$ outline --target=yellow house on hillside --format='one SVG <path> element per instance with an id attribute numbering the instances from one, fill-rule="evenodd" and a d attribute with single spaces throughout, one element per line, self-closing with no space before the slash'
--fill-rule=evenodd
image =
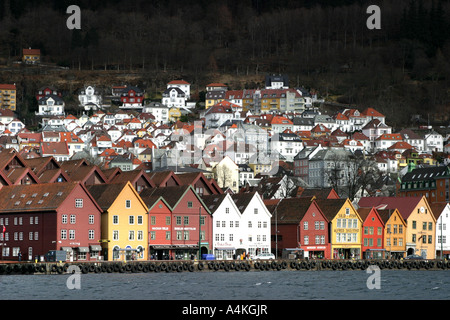
<path id="1" fill-rule="evenodd" d="M 180 109 L 175 107 L 171 107 L 169 110 L 169 115 L 168 113 L 169 121 L 174 122 L 178 121 L 182 115 Z"/>
<path id="2" fill-rule="evenodd" d="M 14 84 L 0 84 L 0 108 L 5 109 L 7 109 L 15 111 L 16 109 L 16 85 Z"/>
<path id="3" fill-rule="evenodd" d="M 105 261 L 121 261 L 148 260 L 148 208 L 130 182 L 125 183 L 109 184 L 101 184 L 88 186 L 88 190 L 103 210 L 102 217 L 102 252 Z"/>
<path id="4" fill-rule="evenodd" d="M 33 49 L 29 48 L 27 49 L 23 49 L 22 61 L 25 63 L 30 64 L 35 64 L 40 63 L 40 58 L 41 54 L 40 49 Z"/>
<path id="5" fill-rule="evenodd" d="M 362 240 L 361 233 L 363 221 L 349 199 L 315 199 L 318 205 L 330 223 L 330 229 L 331 257 L 334 259 L 362 259 L 361 250 Z"/>

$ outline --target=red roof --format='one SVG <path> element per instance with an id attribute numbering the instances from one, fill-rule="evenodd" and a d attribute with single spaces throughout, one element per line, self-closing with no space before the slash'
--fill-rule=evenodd
<path id="1" fill-rule="evenodd" d="M 362 114 L 369 117 L 385 117 L 384 115 L 374 109 L 369 107 L 370 108 L 368 108 L 361 113 Z"/>
<path id="2" fill-rule="evenodd" d="M 188 85 L 189 83 L 183 80 L 174 80 L 168 83 L 169 84 L 181 84 Z"/>
<path id="3" fill-rule="evenodd" d="M 23 54 L 26 55 L 30 55 L 28 54 L 35 55 L 40 55 L 40 49 L 34 49 L 28 48 L 30 49 L 23 49 Z"/>
<path id="4" fill-rule="evenodd" d="M 359 207 L 366 207 L 364 208 L 373 207 L 377 209 L 398 209 L 398 210 L 402 217 L 406 220 L 412 212 L 422 198 L 423 197 L 362 197 L 358 203 Z"/>
<path id="5" fill-rule="evenodd" d="M 274 116 L 271 122 L 272 125 L 277 124 L 284 124 L 291 125 L 293 124 L 291 120 L 287 119 L 286 117 L 280 116 Z"/>
<path id="6" fill-rule="evenodd" d="M 0 84 L 0 90 L 16 90 L 16 86 L 13 84 Z"/>
<path id="7" fill-rule="evenodd" d="M 407 142 L 399 141 L 401 142 L 396 142 L 396 143 L 389 147 L 388 146 L 388 150 L 395 149 L 416 149 L 408 143 Z"/>

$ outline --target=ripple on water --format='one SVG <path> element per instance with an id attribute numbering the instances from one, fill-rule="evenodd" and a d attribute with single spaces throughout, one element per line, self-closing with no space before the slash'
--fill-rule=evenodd
<path id="1" fill-rule="evenodd" d="M 16 275 L 0 276 L 0 300 L 12 299 L 52 300 L 59 299 L 125 299 L 173 300 L 210 299 L 217 300 L 231 299 L 276 300 L 309 299 L 313 300 L 328 299 L 381 299 L 385 300 L 424 299 L 450 299 L 450 278 L 447 271 L 420 271 L 382 270 L 380 274 L 380 289 L 370 289 L 366 286 L 369 275 L 364 271 L 321 271 L 239 272 L 150 273 L 130 274 L 81 274 L 81 289 L 68 290 L 66 283 L 69 275 Z"/>

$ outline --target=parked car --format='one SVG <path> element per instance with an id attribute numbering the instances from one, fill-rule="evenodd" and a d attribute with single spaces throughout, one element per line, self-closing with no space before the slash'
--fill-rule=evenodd
<path id="1" fill-rule="evenodd" d="M 410 255 L 408 255 L 408 256 L 404 258 L 406 259 L 410 259 L 423 260 L 424 258 L 422 256 L 414 254 Z"/>
<path id="2" fill-rule="evenodd" d="M 253 257 L 254 260 L 266 260 L 275 259 L 275 255 L 271 253 L 262 253 Z"/>

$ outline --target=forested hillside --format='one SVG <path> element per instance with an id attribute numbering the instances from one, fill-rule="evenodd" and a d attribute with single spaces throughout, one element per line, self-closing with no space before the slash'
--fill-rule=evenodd
<path id="1" fill-rule="evenodd" d="M 23 47 L 41 48 L 43 61 L 79 70 L 139 70 L 143 73 L 173 73 L 201 86 L 227 75 L 230 87 L 259 85 L 246 81 L 248 76 L 261 75 L 262 82 L 266 73 L 285 73 L 289 75 L 291 86 L 303 86 L 315 90 L 326 99 L 340 103 L 375 107 L 400 124 L 408 123 L 412 114 L 430 115 L 431 119 L 448 122 L 450 112 L 449 85 L 450 70 L 449 59 L 450 2 L 442 0 L 355 1 L 349 0 L 244 0 L 240 1 L 188 0 L 125 0 L 83 1 L 4 0 L 0 6 L 0 64 L 7 65 L 19 57 Z M 381 9 L 381 30 L 370 30 L 366 27 L 367 7 L 376 3 Z M 68 30 L 66 8 L 73 3 L 81 7 L 81 30 Z"/>

